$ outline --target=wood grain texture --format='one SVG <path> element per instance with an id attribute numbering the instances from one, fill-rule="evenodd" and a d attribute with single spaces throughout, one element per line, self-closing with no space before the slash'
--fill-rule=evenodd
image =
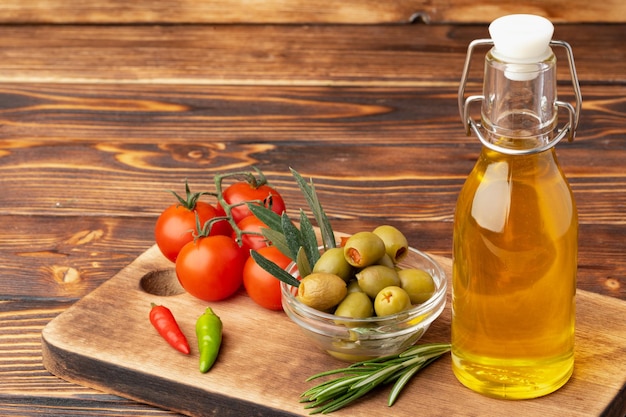
<path id="1" fill-rule="evenodd" d="M 52 297 L 69 302 L 76 301 L 95 289 L 128 264 L 154 242 L 152 237 L 155 217 L 113 218 L 101 216 L 91 216 L 85 220 L 70 216 L 65 218 L 37 216 L 0 216 L 4 232 L 0 239 L 3 249 L 0 253 L 0 274 L 12 279 L 0 280 L 0 293 L 12 299 L 38 299 Z M 625 251 L 623 243 L 626 232 L 626 225 L 609 225 L 582 224 L 580 228 L 579 253 L 578 288 L 584 290 L 626 300 L 626 286 L 623 281 L 626 271 L 623 262 Z M 333 214 L 332 221 L 335 226 L 350 233 L 388 223 L 394 224 L 405 232 L 413 245 L 435 254 L 450 257 L 452 245 L 452 222 L 445 221 L 401 219 L 386 212 L 368 214 L 350 220 Z M 37 241 L 27 236 L 41 235 Z"/>
<path id="2" fill-rule="evenodd" d="M 48 300 L 37 303 L 3 296 L 0 307 L 0 412 L 3 416 L 34 415 L 57 416 L 73 416 L 98 414 L 100 410 L 108 410 L 108 415 L 143 416 L 172 416 L 177 414 L 160 409 L 147 407 L 130 400 L 103 393 L 78 385 L 69 383 L 49 373 L 42 364 L 41 343 L 41 332 L 47 324 L 70 306 L 70 302 Z M 65 397 L 64 408 L 58 408 L 58 397 Z"/>
<path id="3" fill-rule="evenodd" d="M 0 83 L 121 83 L 171 85 L 243 85 L 394 86 L 409 88 L 424 86 L 458 86 L 469 41 L 489 37 L 486 25 L 411 25 L 407 26 L 387 25 L 340 26 L 318 25 L 247 25 L 175 26 L 164 25 L 130 26 L 32 26 L 0 26 Z M 626 25 L 589 25 L 556 25 L 554 38 L 565 40 L 572 45 L 581 84 L 626 83 L 626 65 L 622 41 L 626 36 Z M 476 91 L 482 84 L 482 61 L 486 50 L 478 49 L 474 57 L 470 81 Z M 560 48 L 554 48 L 560 60 L 559 77 L 564 82 L 563 93 L 570 93 L 568 86 L 569 74 L 565 56 Z M 103 102 L 104 109 L 127 108 L 128 102 Z M 153 108 L 155 104 L 147 99 L 137 110 Z M 45 100 L 44 90 L 38 93 Z M 600 60 L 598 50 L 604 51 Z M 173 104 L 169 111 L 178 108 Z"/>
<path id="4" fill-rule="evenodd" d="M 342 221 L 343 230 L 357 231 L 359 222 L 374 225 L 389 221 L 399 223 L 417 246 L 449 256 L 452 222 L 456 197 L 480 150 L 477 139 L 464 136 L 458 118 L 454 90 L 448 87 L 403 89 L 399 88 L 222 86 L 178 86 L 174 91 L 151 85 L 27 85 L 0 89 L 3 142 L 0 175 L 4 231 L 19 223 L 14 234 L 6 232 L 2 237 L 8 256 L 0 267 L 8 276 L 40 276 L 35 285 L 6 284 L 6 293 L 47 293 L 79 298 L 123 267 L 152 243 L 152 224 L 161 209 L 172 202 L 169 188 L 181 192 L 184 177 L 197 189 L 213 191 L 212 174 L 258 165 L 285 196 L 292 214 L 306 205 L 287 169 L 291 166 L 315 180 L 322 201 L 334 221 Z M 624 268 L 619 260 L 625 258 L 624 227 L 626 141 L 622 139 L 626 113 L 626 101 L 620 97 L 605 99 L 610 92 L 626 95 L 622 86 L 586 86 L 583 115 L 576 142 L 559 144 L 559 158 L 577 199 L 581 225 L 580 284 L 583 288 L 625 299 Z M 30 236 L 37 233 L 36 245 Z"/>
<path id="5" fill-rule="evenodd" d="M 0 76 L 0 400 L 1 416 L 79 416 L 84 415 L 157 416 L 174 414 L 67 382 L 50 375 L 41 364 L 40 333 L 45 324 L 115 275 L 153 244 L 153 225 L 159 211 L 172 201 L 167 189 L 182 190 L 184 177 L 199 188 L 211 188 L 211 175 L 217 172 L 260 166 L 286 196 L 292 212 L 305 205 L 286 169 L 291 165 L 314 180 L 337 230 L 352 232 L 390 222 L 402 228 L 416 247 L 450 257 L 453 202 L 480 149 L 476 137 L 464 137 L 456 106 L 456 91 L 468 42 L 487 35 L 485 24 L 314 25 L 311 19 L 362 20 L 366 17 L 402 23 L 419 2 L 357 2 L 363 13 L 335 8 L 324 11 L 312 4 L 265 2 L 256 5 L 260 21 L 276 11 L 277 20 L 301 17 L 308 22 L 284 25 L 173 24 L 173 20 L 234 19 L 223 10 L 199 13 L 198 9 L 217 2 L 176 2 L 178 9 L 169 9 L 172 1 L 134 2 L 28 1 L 7 0 L 0 3 Z M 559 158 L 575 192 L 581 218 L 578 288 L 626 301 L 626 231 L 624 179 L 626 68 L 623 45 L 626 24 L 557 24 L 555 36 L 573 45 L 585 102 L 577 141 L 558 145 Z M 552 7 L 550 2 L 528 3 L 559 20 L 558 10 L 593 18 L 602 6 L 614 9 L 608 20 L 620 19 L 622 5 L 608 1 L 579 7 Z M 485 8 L 466 7 L 464 19 L 479 11 L 486 19 L 509 3 L 493 6 L 484 1 Z M 482 67 L 479 55 L 473 64 L 469 90 L 478 92 Z M 431 22 L 452 11 L 447 4 L 428 3 Z M 567 71 L 560 66 L 560 99 L 571 100 Z M 611 356 L 603 350 L 594 360 L 604 361 Z M 602 329 L 611 338 L 612 322 Z M 244 3 L 227 2 L 236 9 Z M 453 10 L 464 11 L 459 1 Z M 571 406 L 579 411 L 579 398 Z M 351 8 L 356 2 L 341 2 Z"/>
<path id="6" fill-rule="evenodd" d="M 166 304 L 174 311 L 183 332 L 192 334 L 195 321 L 207 304 L 184 293 L 164 298 L 145 292 L 140 285 L 142 278 L 150 273 L 172 267 L 155 245 L 125 269 L 51 322 L 42 332 L 43 362 L 47 369 L 63 378 L 101 390 L 194 416 L 255 414 L 272 416 L 309 414 L 299 402 L 299 394 L 312 385 L 304 383 L 308 376 L 344 365 L 315 347 L 284 314 L 258 308 L 243 292 L 225 302 L 215 302 L 210 305 L 224 322 L 224 340 L 217 363 L 206 375 L 196 370 L 198 356 L 196 348 L 189 357 L 173 351 L 146 322 L 145 315 L 149 309 L 150 300 Z M 422 373 L 411 383 L 390 411 L 386 405 L 384 389 L 375 393 L 369 401 L 356 403 L 352 406 L 334 413 L 338 416 L 379 416 L 391 411 L 395 416 L 414 415 L 415 407 L 410 398 L 423 398 L 421 416 L 481 415 L 486 409 L 497 415 L 519 416 L 540 413 L 546 416 L 580 416 L 597 415 L 608 410 L 607 417 L 618 417 L 626 410 L 618 395 L 626 386 L 622 376 L 626 371 L 626 328 L 623 321 L 613 318 L 626 315 L 626 303 L 614 299 L 580 291 L 577 296 L 576 370 L 571 380 L 560 390 L 548 396 L 531 401 L 504 401 L 488 398 L 462 388 L 452 374 L 449 356 L 442 358 Z M 449 300 L 446 310 L 419 342 L 449 342 L 450 309 Z M 437 257 L 447 274 L 451 276 L 451 261 Z M 595 323 L 606 323 L 601 330 Z M 453 396 L 456 401 L 445 401 Z"/>
<path id="7" fill-rule="evenodd" d="M 119 0 L 103 0 L 96 2 L 81 0 L 4 0 L 0 5 L 0 22 L 5 23 L 17 22 L 66 24 L 71 23 L 177 23 L 326 23 L 359 24 L 404 23 L 412 21 L 432 23 L 447 22 L 459 23 L 478 22 L 488 22 L 502 15 L 514 13 L 529 13 L 542 15 L 558 22 L 626 22 L 626 8 L 620 0 L 608 0 L 590 3 L 582 0 L 565 1 L 559 0 L 531 0 L 522 4 L 511 0 L 483 0 L 479 3 L 469 0 L 430 1 L 426 0 L 396 0 L 383 2 L 372 0 L 340 0 L 318 1 L 258 0 L 252 1 L 238 0 L 138 0 L 131 2 Z"/>

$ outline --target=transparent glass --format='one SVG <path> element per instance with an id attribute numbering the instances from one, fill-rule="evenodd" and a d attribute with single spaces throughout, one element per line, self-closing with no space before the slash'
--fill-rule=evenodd
<path id="1" fill-rule="evenodd" d="M 497 60 L 490 52 L 486 55 L 483 92 L 485 98 L 482 104 L 481 112 L 482 124 L 492 142 L 498 141 L 500 146 L 507 147 L 511 141 L 504 141 L 503 138 L 515 139 L 513 146 L 535 147 L 546 143 L 552 139 L 558 119 L 558 111 L 555 104 L 557 99 L 556 88 L 556 60 L 553 54 L 542 62 L 522 65 L 505 63 Z M 518 76 L 512 76 L 513 72 Z"/>
<path id="2" fill-rule="evenodd" d="M 566 383 L 573 372 L 578 219 L 572 192 L 560 167 L 553 147 L 543 151 L 532 151 L 551 141 L 557 123 L 555 65 L 554 55 L 543 62 L 516 66 L 498 61 L 489 53 L 486 62 L 482 124 L 489 142 L 498 146 L 494 150 L 484 147 L 458 198 L 455 216 L 453 242 L 452 319 L 452 354 L 453 370 L 459 382 L 474 390 L 489 396 L 511 399 L 535 398 L 554 391 Z M 515 155 L 510 153 L 511 148 L 530 150 L 529 154 Z"/>
<path id="3" fill-rule="evenodd" d="M 402 268 L 415 268 L 427 271 L 434 279 L 436 291 L 430 299 L 405 311 L 382 317 L 373 317 L 360 319 L 341 317 L 314 309 L 302 303 L 296 297 L 297 289 L 281 281 L 281 289 L 283 309 L 289 318 L 298 325 L 310 340 L 333 357 L 346 361 L 355 362 L 400 353 L 417 342 L 425 333 L 433 322 L 440 316 L 446 304 L 447 282 L 445 271 L 434 259 L 422 252 L 410 247 L 407 255 L 398 265 Z M 296 265 L 292 263 L 286 270 L 295 277 L 299 277 Z"/>
<path id="4" fill-rule="evenodd" d="M 452 346 L 453 370 L 458 379 L 469 388 L 490 396 L 514 399 L 531 398 L 547 394 L 564 385 L 573 372 L 577 246 L 577 212 L 570 188 L 558 164 L 555 153 L 552 148 L 541 153 L 513 156 L 484 149 L 459 196 L 455 215 L 453 246 Z"/>

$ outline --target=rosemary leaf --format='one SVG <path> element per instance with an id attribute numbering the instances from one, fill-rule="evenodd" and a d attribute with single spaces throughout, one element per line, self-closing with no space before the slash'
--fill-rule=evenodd
<path id="1" fill-rule="evenodd" d="M 383 384 L 387 384 L 396 380 L 405 372 L 406 368 L 411 367 L 415 365 L 419 365 L 420 367 L 424 367 L 424 363 L 427 361 L 423 358 L 419 357 L 407 361 L 402 364 L 402 368 L 397 370 L 397 372 L 389 375 L 383 382 Z"/>
<path id="2" fill-rule="evenodd" d="M 307 402 L 318 398 L 319 393 L 321 393 L 327 386 L 332 385 L 336 385 L 339 381 L 349 380 L 354 381 L 355 376 L 351 375 L 345 375 L 347 376 L 342 376 L 332 380 L 328 380 L 315 386 L 315 387 L 309 389 L 300 395 L 302 398 L 301 402 Z"/>
<path id="3" fill-rule="evenodd" d="M 327 414 L 340 409 L 362 397 L 374 389 L 376 387 L 373 385 L 369 385 L 357 390 L 348 392 L 342 396 L 319 408 L 319 410 L 314 410 L 311 414 L 321 413 L 323 414 Z"/>
<path id="4" fill-rule="evenodd" d="M 400 364 L 396 364 L 382 368 L 360 381 L 351 388 L 355 389 L 359 388 L 364 385 L 372 383 L 377 385 L 383 382 L 392 374 L 403 367 L 403 364 L 399 363 Z"/>
<path id="5" fill-rule="evenodd" d="M 360 377 L 349 376 L 351 377 L 343 377 L 336 380 L 331 384 L 326 385 L 325 387 L 314 394 L 315 395 L 310 396 L 309 400 L 315 400 L 318 402 L 325 402 L 333 398 L 338 394 L 342 395 L 350 390 L 353 385 Z"/>
<path id="6" fill-rule="evenodd" d="M 394 384 L 390 392 L 388 400 L 388 406 L 391 407 L 395 402 L 401 391 L 408 382 L 422 367 L 423 363 L 416 363 L 404 371 Z"/>
<path id="7" fill-rule="evenodd" d="M 270 260 L 266 258 L 255 250 L 251 250 L 250 255 L 252 256 L 259 266 L 278 279 L 292 286 L 297 287 L 300 285 L 299 281 L 283 269 Z"/>
<path id="8" fill-rule="evenodd" d="M 325 249 L 333 248 L 336 247 L 336 240 L 330 222 L 325 213 L 317 197 L 312 180 L 310 186 L 298 172 L 291 168 L 290 169 L 307 202 L 320 229 L 323 245 Z"/>

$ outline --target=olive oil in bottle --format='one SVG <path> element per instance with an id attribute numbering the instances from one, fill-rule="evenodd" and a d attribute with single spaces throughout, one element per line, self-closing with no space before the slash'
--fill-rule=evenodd
<path id="1" fill-rule="evenodd" d="M 492 40 L 480 40 L 470 45 L 464 76 L 459 93 L 461 112 L 468 131 L 473 130 L 483 144 L 483 148 L 459 195 L 455 215 L 453 245 L 452 348 L 453 372 L 463 385 L 488 396 L 512 399 L 534 398 L 554 391 L 566 383 L 573 372 L 576 275 L 577 261 L 577 211 L 571 191 L 557 160 L 554 145 L 567 135 L 573 138 L 580 106 L 580 96 L 572 58 L 570 62 L 577 99 L 577 107 L 556 100 L 556 60 L 550 45 L 565 46 L 571 52 L 568 44 L 551 42 L 553 28 L 550 22 L 537 16 L 513 15 L 495 20 L 490 27 Z M 481 44 L 494 44 L 486 56 L 483 96 L 471 96 L 463 103 L 462 99 L 472 48 Z M 471 121 L 467 107 L 477 100 L 482 101 L 480 124 Z M 559 107 L 564 107 L 570 114 L 569 123 L 562 129 L 557 129 Z"/>

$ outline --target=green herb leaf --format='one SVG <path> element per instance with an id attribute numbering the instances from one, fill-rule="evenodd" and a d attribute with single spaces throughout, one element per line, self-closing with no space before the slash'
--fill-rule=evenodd
<path id="1" fill-rule="evenodd" d="M 388 406 L 390 407 L 394 404 L 403 388 L 409 381 L 422 367 L 423 363 L 416 363 L 405 371 L 397 380 L 393 386 L 390 392 L 388 400 Z"/>
<path id="2" fill-rule="evenodd" d="M 304 277 L 308 276 L 311 272 L 311 266 L 309 262 L 305 252 L 304 247 L 300 247 L 298 253 L 297 257 L 296 262 L 300 276 Z"/>
<path id="3" fill-rule="evenodd" d="M 284 212 L 281 218 L 282 229 L 291 255 L 291 259 L 297 259 L 299 248 L 303 246 L 301 233 Z"/>
<path id="4" fill-rule="evenodd" d="M 334 379 L 324 382 L 304 392 L 302 402 L 310 402 L 305 408 L 314 410 L 310 414 L 323 413 L 329 413 L 340 409 L 352 403 L 377 387 L 385 385 L 395 381 L 388 400 L 388 405 L 392 406 L 407 383 L 418 371 L 424 368 L 450 350 L 450 343 L 430 343 L 411 347 L 400 354 L 354 363 L 348 367 L 324 372 L 311 376 L 307 381 L 329 375 L 344 374 Z"/>
<path id="5" fill-rule="evenodd" d="M 266 258 L 255 250 L 251 250 L 250 255 L 252 256 L 259 266 L 278 279 L 287 284 L 296 287 L 298 287 L 300 283 L 299 281 L 286 271 L 277 265 L 272 261 Z"/>
<path id="6" fill-rule="evenodd" d="M 264 206 L 256 204 L 248 203 L 247 205 L 252 214 L 271 229 L 282 233 L 282 229 L 281 216 L 270 209 Z"/>
<path id="7" fill-rule="evenodd" d="M 303 210 L 301 208 L 300 213 L 300 230 L 302 238 L 303 247 L 305 251 L 309 263 L 312 267 L 318 261 L 320 257 L 320 253 L 318 247 L 317 237 L 310 221 Z"/>
<path id="8" fill-rule="evenodd" d="M 314 187 L 313 182 L 309 185 L 300 174 L 290 167 L 290 170 L 295 178 L 298 185 L 304 195 L 308 205 L 311 210 L 319 228 L 321 233 L 322 241 L 324 248 L 327 249 L 336 247 L 336 241 L 330 222 L 325 213 L 317 197 Z"/>
<path id="9" fill-rule="evenodd" d="M 266 239 L 282 253 L 293 261 L 297 261 L 292 256 L 290 251 L 285 237 L 282 231 L 276 231 L 272 229 L 266 228 L 261 228 L 261 232 Z"/>

